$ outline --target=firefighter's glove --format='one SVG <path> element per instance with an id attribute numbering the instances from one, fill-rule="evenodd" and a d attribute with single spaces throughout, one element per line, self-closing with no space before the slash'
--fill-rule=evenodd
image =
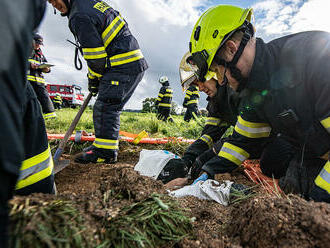
<path id="1" fill-rule="evenodd" d="M 204 173 L 200 176 L 195 180 L 194 179 L 193 185 L 200 181 L 206 181 L 208 179 L 208 175 L 205 173 Z"/>
<path id="2" fill-rule="evenodd" d="M 191 177 L 192 179 L 196 179 L 200 174 L 202 170 L 203 165 L 208 161 L 214 157 L 216 156 L 216 155 L 213 150 L 214 149 L 209 149 L 196 158 L 196 159 L 193 165 L 192 166 L 191 173 Z"/>
<path id="3" fill-rule="evenodd" d="M 99 80 L 97 79 L 90 79 L 89 77 L 88 82 L 88 89 L 92 94 L 92 96 L 96 96 L 98 94 L 99 84 Z"/>
<path id="4" fill-rule="evenodd" d="M 165 184 L 177 178 L 183 178 L 187 176 L 188 172 L 188 168 L 185 163 L 182 159 L 170 159 L 163 169 L 157 179 L 158 180 L 160 180 Z"/>

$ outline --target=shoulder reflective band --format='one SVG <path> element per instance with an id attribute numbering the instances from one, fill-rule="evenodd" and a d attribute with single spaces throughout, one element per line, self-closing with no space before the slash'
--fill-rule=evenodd
<path id="1" fill-rule="evenodd" d="M 207 117 L 205 125 L 211 125 L 215 126 L 220 125 L 218 124 L 222 121 L 221 120 L 220 118 L 212 117 Z"/>
<path id="2" fill-rule="evenodd" d="M 54 112 L 50 112 L 52 113 L 43 114 L 44 119 L 56 118 L 54 117 L 56 117 L 56 113 Z"/>
<path id="3" fill-rule="evenodd" d="M 91 79 L 100 78 L 103 76 L 101 74 L 94 72 L 89 66 L 88 68 L 88 77 Z"/>
<path id="4" fill-rule="evenodd" d="M 187 105 L 193 104 L 197 104 L 198 102 L 198 100 L 191 100 L 187 102 Z"/>
<path id="5" fill-rule="evenodd" d="M 173 94 L 164 94 L 164 97 L 173 97 Z"/>
<path id="6" fill-rule="evenodd" d="M 45 79 L 43 78 L 30 75 L 27 75 L 27 79 L 30 81 L 32 81 L 40 83 L 45 83 Z"/>
<path id="7" fill-rule="evenodd" d="M 316 178 L 315 180 L 315 184 L 319 187 L 325 190 L 330 194 L 330 161 L 327 161 L 327 162 L 323 168 L 320 173 Z"/>
<path id="8" fill-rule="evenodd" d="M 106 49 L 111 42 L 116 36 L 123 27 L 125 25 L 125 21 L 120 17 L 122 16 L 117 16 L 108 26 L 103 32 L 102 34 L 103 44 L 104 42 L 104 46 Z"/>
<path id="9" fill-rule="evenodd" d="M 159 103 L 159 106 L 165 107 L 169 107 L 170 109 L 171 105 L 172 104 L 164 103 Z"/>
<path id="10" fill-rule="evenodd" d="M 186 95 L 191 95 L 193 93 L 191 91 L 187 90 L 186 93 Z"/>
<path id="11" fill-rule="evenodd" d="M 102 46 L 103 47 L 89 48 L 82 48 L 83 52 L 83 55 L 85 59 L 98 59 L 107 57 L 107 54 L 104 47 Z"/>
<path id="12" fill-rule="evenodd" d="M 330 117 L 327 118 L 321 121 L 321 123 L 330 135 Z"/>
<path id="13" fill-rule="evenodd" d="M 225 142 L 220 151 L 218 155 L 221 157 L 225 158 L 230 161 L 236 164 L 237 165 L 241 165 L 243 161 L 247 159 L 251 155 L 244 150 L 239 147 L 238 147 L 227 142 Z"/>
<path id="14" fill-rule="evenodd" d="M 158 97 L 162 98 L 164 96 L 161 92 L 160 94 L 159 92 Z"/>
<path id="15" fill-rule="evenodd" d="M 33 59 L 28 59 L 28 62 L 33 63 L 39 65 L 41 62 L 38 61 Z"/>
<path id="16" fill-rule="evenodd" d="M 173 90 L 171 89 L 166 89 L 166 92 L 173 93 Z"/>
<path id="17" fill-rule="evenodd" d="M 51 155 L 50 148 L 48 147 L 45 151 L 37 155 L 23 161 L 22 165 L 20 169 L 20 172 L 17 184 L 16 185 L 16 189 L 20 189 L 38 182 L 46 178 L 52 174 L 53 168 L 53 161 Z"/>
<path id="18" fill-rule="evenodd" d="M 111 66 L 116 66 L 121 65 L 139 60 L 139 59 L 143 58 L 143 55 L 140 49 L 138 49 L 126 53 L 118 54 L 114 56 L 110 57 L 110 62 Z"/>
<path id="19" fill-rule="evenodd" d="M 113 85 L 117 85 L 118 86 L 119 85 L 119 81 L 111 81 L 112 86 Z"/>
<path id="20" fill-rule="evenodd" d="M 271 128 L 269 124 L 267 123 L 258 123 L 250 122 L 243 120 L 241 116 L 240 117 L 239 115 L 238 120 L 235 126 L 235 131 L 240 134 L 246 137 L 251 138 L 260 138 L 269 137 L 269 136 L 271 132 Z"/>
<path id="21" fill-rule="evenodd" d="M 213 144 L 213 140 L 211 136 L 205 134 L 203 135 L 199 138 L 199 139 L 203 141 L 207 144 L 209 148 L 211 148 Z"/>
<path id="22" fill-rule="evenodd" d="M 112 150 L 117 150 L 118 148 L 118 140 L 103 139 L 99 138 L 95 138 L 95 140 L 93 144 L 95 147 L 100 148 Z"/>

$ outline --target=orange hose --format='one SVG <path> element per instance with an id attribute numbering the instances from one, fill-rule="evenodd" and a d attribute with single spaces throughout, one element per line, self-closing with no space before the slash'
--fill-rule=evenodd
<path id="1" fill-rule="evenodd" d="M 157 144 L 162 144 L 174 142 L 190 143 L 190 144 L 194 142 L 196 140 L 191 139 L 187 139 L 172 137 L 168 137 L 170 138 L 144 138 L 138 143 Z M 48 140 L 61 139 L 65 138 L 64 137 L 64 134 L 47 134 L 48 136 Z M 81 141 L 93 141 L 95 140 L 95 136 L 83 136 L 85 135 L 81 136 Z M 134 138 L 132 137 L 130 137 L 120 136 L 120 140 L 121 140 L 129 142 L 133 142 Z M 74 141 L 75 139 L 75 135 L 72 135 L 69 139 L 69 140 Z"/>

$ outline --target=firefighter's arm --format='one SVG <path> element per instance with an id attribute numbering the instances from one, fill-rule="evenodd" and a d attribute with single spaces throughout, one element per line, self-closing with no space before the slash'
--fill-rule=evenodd
<path id="1" fill-rule="evenodd" d="M 93 23 L 93 20 L 88 15 L 84 14 L 80 14 L 73 17 L 70 22 L 70 28 L 77 38 L 82 48 L 84 58 L 87 62 L 88 66 L 88 78 L 93 80 L 96 79 L 100 79 L 105 72 L 106 64 L 107 53 L 104 46 L 102 39 Z"/>
<path id="2" fill-rule="evenodd" d="M 271 132 L 271 128 L 269 124 L 253 118 L 250 119 L 243 116 L 239 116 L 232 135 L 224 141 L 219 153 L 218 154 L 218 158 L 211 161 L 203 166 L 202 170 L 209 174 L 209 176 L 214 177 L 214 175 L 223 173 L 230 172 L 242 164 L 246 159 L 251 158 L 259 158 L 262 152 L 262 148 L 265 143 L 269 138 Z"/>
<path id="3" fill-rule="evenodd" d="M 167 90 L 163 87 L 162 86 L 159 92 L 158 96 L 156 100 L 156 104 L 155 104 L 157 107 L 162 100 L 166 91 Z"/>
<path id="4" fill-rule="evenodd" d="M 47 67 L 40 70 L 44 73 L 49 73 L 51 71 L 50 67 Z M 48 62 L 45 56 L 43 54 L 42 56 L 42 60 L 43 64 L 44 62 Z"/>

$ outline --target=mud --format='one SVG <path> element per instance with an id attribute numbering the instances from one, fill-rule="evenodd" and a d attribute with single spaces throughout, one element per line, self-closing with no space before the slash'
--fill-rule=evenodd
<path id="1" fill-rule="evenodd" d="M 185 210 L 188 215 L 194 219 L 193 226 L 194 236 L 184 239 L 174 247 L 284 247 L 330 247 L 330 204 L 308 202 L 296 196 L 277 198 L 268 195 L 258 187 L 254 187 L 254 191 L 258 192 L 256 196 L 226 207 L 214 202 L 188 197 L 178 199 L 179 203 Z M 142 200 L 154 192 L 159 193 L 166 193 L 165 188 L 161 183 L 140 175 L 132 169 L 138 160 L 139 149 L 132 147 L 126 147 L 121 153 L 119 158 L 120 162 L 114 165 L 104 164 L 93 164 L 83 165 L 72 162 L 71 165 L 56 175 L 57 188 L 60 195 L 65 197 L 79 199 L 87 212 L 92 213 L 94 217 L 108 215 L 114 217 L 120 208 L 134 202 Z M 231 174 L 227 174 L 217 179 L 230 180 L 250 186 L 255 185 L 247 179 L 242 170 L 237 170 Z"/>

